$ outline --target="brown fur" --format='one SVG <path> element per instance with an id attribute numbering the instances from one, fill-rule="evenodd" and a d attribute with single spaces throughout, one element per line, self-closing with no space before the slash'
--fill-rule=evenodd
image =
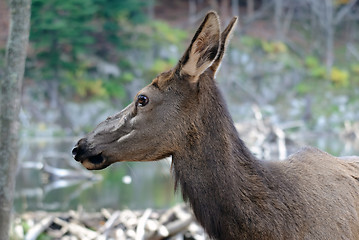
<path id="1" fill-rule="evenodd" d="M 359 157 L 338 158 L 314 148 L 305 148 L 292 155 L 285 161 L 259 161 L 249 151 L 238 135 L 224 101 L 214 81 L 214 76 L 222 59 L 228 38 L 237 19 L 234 19 L 220 37 L 219 31 L 218 16 L 213 12 L 208 14 L 195 35 L 189 47 L 176 67 L 168 72 L 160 74 L 152 83 L 141 90 L 138 94 L 147 96 L 150 100 L 146 106 L 139 106 L 136 100 L 121 112 L 107 119 L 78 143 L 73 151 L 74 157 L 89 169 L 100 169 L 119 161 L 154 161 L 171 155 L 173 160 L 173 172 L 177 186 L 181 188 L 184 199 L 190 203 L 198 220 L 211 237 L 224 240 L 239 239 L 271 240 L 320 239 L 359 239 Z"/>

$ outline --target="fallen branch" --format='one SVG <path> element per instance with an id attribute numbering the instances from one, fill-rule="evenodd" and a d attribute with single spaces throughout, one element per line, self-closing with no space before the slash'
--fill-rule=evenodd
<path id="1" fill-rule="evenodd" d="M 139 219 L 136 231 L 136 236 L 135 240 L 143 240 L 145 236 L 145 228 L 146 222 L 150 216 L 150 215 L 152 212 L 152 210 L 151 209 L 147 209 L 144 213 L 142 217 Z"/>
<path id="2" fill-rule="evenodd" d="M 114 226 L 116 221 L 120 216 L 120 211 L 115 211 L 112 215 L 111 214 L 105 224 L 101 227 L 100 227 L 98 231 L 101 233 L 104 233 L 105 236 L 107 236 L 109 230 Z"/>
<path id="3" fill-rule="evenodd" d="M 97 232 L 90 230 L 84 227 L 74 223 L 68 222 L 65 221 L 59 218 L 55 218 L 54 221 L 57 224 L 68 229 L 69 232 L 75 236 L 79 237 L 81 240 L 85 240 L 98 239 L 99 235 Z"/>
<path id="4" fill-rule="evenodd" d="M 107 209 L 103 209 L 99 212 L 89 213 L 85 212 L 80 208 L 76 211 L 72 210 L 62 213 L 40 212 L 29 212 L 17 217 L 14 221 L 14 228 L 19 229 L 20 234 L 12 237 L 19 240 L 18 236 L 22 235 L 21 239 L 31 240 L 35 240 L 42 234 L 52 239 L 71 239 L 92 240 L 119 239 L 148 240 L 173 239 L 204 239 L 204 231 L 194 220 L 193 214 L 189 207 L 184 204 L 179 204 L 166 211 L 160 210 L 149 209 L 142 211 L 133 211 L 128 209 L 114 211 Z M 33 226 L 24 238 L 22 232 L 22 222 L 26 222 Z M 35 221 L 36 224 L 30 224 Z"/>
<path id="5" fill-rule="evenodd" d="M 159 228 L 153 235 L 148 237 L 148 240 L 159 240 L 167 238 L 171 236 L 173 236 L 186 229 L 192 223 L 193 219 L 192 215 L 190 215 L 185 219 L 180 219 L 173 222 L 168 223 L 165 227 L 165 225 L 160 226 Z"/>
<path id="6" fill-rule="evenodd" d="M 43 219 L 37 224 L 29 230 L 25 237 L 25 240 L 36 240 L 38 236 L 48 228 L 52 223 L 54 219 L 54 217 L 52 216 L 50 216 Z"/>

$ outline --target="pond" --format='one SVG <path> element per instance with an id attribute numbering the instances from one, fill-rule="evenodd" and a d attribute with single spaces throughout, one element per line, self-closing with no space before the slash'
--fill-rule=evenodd
<path id="1" fill-rule="evenodd" d="M 163 160 L 156 162 L 130 163 L 116 163 L 103 170 L 97 171 L 87 171 L 77 162 L 72 159 L 71 150 L 78 137 L 65 139 L 59 138 L 22 139 L 19 155 L 20 159 L 15 196 L 15 210 L 19 213 L 26 211 L 42 210 L 51 211 L 66 211 L 70 209 L 76 209 L 80 206 L 87 211 L 97 211 L 102 208 L 121 209 L 125 208 L 136 209 L 154 208 L 159 209 L 167 208 L 181 201 L 180 193 L 174 193 L 170 159 Z M 300 136 L 292 135 L 300 145 L 306 144 L 317 147 L 335 155 L 359 155 L 359 144 L 339 137 L 335 134 L 324 135 Z M 295 151 L 300 146 L 294 146 Z"/>
<path id="2" fill-rule="evenodd" d="M 41 139 L 22 140 L 19 156 L 20 160 L 15 195 L 15 211 L 20 212 L 37 210 L 56 211 L 64 211 L 82 206 L 87 211 L 96 211 L 102 208 L 123 209 L 123 208 L 142 209 L 149 207 L 154 208 L 167 208 L 182 200 L 178 194 L 174 194 L 173 181 L 170 174 L 170 160 L 165 160 L 149 163 L 117 163 L 103 170 L 97 171 L 88 171 L 72 158 L 71 149 L 79 138 L 63 139 L 39 138 Z"/>

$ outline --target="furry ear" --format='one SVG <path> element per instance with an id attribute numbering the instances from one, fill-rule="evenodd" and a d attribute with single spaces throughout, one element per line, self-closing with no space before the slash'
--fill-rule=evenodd
<path id="1" fill-rule="evenodd" d="M 237 17 L 233 17 L 231 21 L 221 35 L 221 45 L 217 56 L 210 68 L 213 72 L 214 75 L 219 68 L 223 57 L 227 46 L 232 32 L 235 28 L 237 21 L 238 18 Z"/>
<path id="2" fill-rule="evenodd" d="M 181 75 L 187 75 L 191 76 L 191 81 L 195 82 L 202 73 L 210 66 L 216 58 L 219 49 L 220 43 L 220 28 L 218 16 L 215 12 L 209 12 L 206 16 L 199 28 L 194 36 L 190 45 L 179 62 L 178 69 Z"/>

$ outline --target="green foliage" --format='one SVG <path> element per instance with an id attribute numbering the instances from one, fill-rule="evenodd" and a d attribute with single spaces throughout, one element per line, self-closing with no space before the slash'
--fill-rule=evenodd
<path id="1" fill-rule="evenodd" d="M 270 41 L 262 40 L 261 42 L 261 46 L 264 51 L 269 54 L 278 54 L 285 53 L 289 50 L 287 50 L 287 46 L 282 42 L 278 41 Z"/>
<path id="2" fill-rule="evenodd" d="M 126 97 L 126 93 L 124 88 L 123 87 L 123 81 L 121 81 L 121 77 L 120 79 L 113 79 L 107 80 L 103 82 L 103 86 L 106 91 L 108 97 L 112 97 L 122 99 Z"/>
<path id="3" fill-rule="evenodd" d="M 311 78 L 318 79 L 325 79 L 326 75 L 326 70 L 324 66 L 320 64 L 319 59 L 314 56 L 310 55 L 312 56 L 307 56 L 304 62 L 304 64 L 307 69 L 308 74 Z"/>
<path id="4" fill-rule="evenodd" d="M 302 79 L 297 84 L 293 85 L 293 90 L 300 95 L 314 95 L 321 94 L 325 88 L 328 91 L 338 91 L 346 89 L 353 84 L 359 83 L 359 64 L 355 63 L 350 66 L 346 64 L 339 64 L 342 63 L 338 60 L 328 74 L 324 61 L 323 61 L 314 53 L 309 54 L 303 58 L 294 53 L 284 42 L 264 40 L 248 36 L 244 36 L 239 39 L 239 44 L 233 43 L 240 51 L 254 59 L 255 60 L 248 59 L 244 64 L 251 63 L 253 60 L 259 70 L 257 74 L 262 77 L 261 78 L 262 85 L 269 84 L 276 78 L 277 74 L 284 76 L 287 74 L 298 74 L 298 72 L 302 74 Z M 246 73 L 246 66 L 244 66 L 241 74 Z"/>
<path id="5" fill-rule="evenodd" d="M 310 69 L 309 73 L 312 78 L 321 79 L 325 79 L 326 77 L 326 71 L 325 67 L 321 66 L 317 66 L 319 67 L 315 67 L 311 69 Z"/>
<path id="6" fill-rule="evenodd" d="M 102 97 L 106 96 L 106 90 L 103 86 L 103 82 L 99 79 L 93 79 L 89 77 L 86 73 L 84 69 L 78 69 L 74 72 L 68 72 L 66 75 L 68 82 L 72 87 L 76 95 L 77 95 L 81 98 L 96 97 Z"/>
<path id="7" fill-rule="evenodd" d="M 314 56 L 307 56 L 305 60 L 305 66 L 307 66 L 309 68 L 314 68 L 320 66 L 320 64 L 318 58 L 317 58 Z"/>
<path id="8" fill-rule="evenodd" d="M 166 23 L 161 21 L 153 21 L 151 24 L 152 32 L 153 36 L 153 40 L 158 43 L 166 42 L 168 44 L 180 45 L 187 37 L 187 32 L 183 31 L 184 30 L 177 29 L 172 27 Z"/>
<path id="9" fill-rule="evenodd" d="M 242 36 L 240 39 L 241 44 L 246 47 L 250 48 L 254 48 L 261 45 L 261 41 L 257 38 L 252 37 L 245 35 L 246 36 Z"/>
<path id="10" fill-rule="evenodd" d="M 151 68 L 148 70 L 150 78 L 154 78 L 156 75 L 160 73 L 168 70 L 171 69 L 176 62 L 176 60 L 171 59 L 173 60 L 156 59 L 153 64 Z"/>
<path id="11" fill-rule="evenodd" d="M 338 67 L 333 67 L 330 74 L 330 80 L 335 84 L 339 86 L 344 86 L 344 87 L 348 86 L 349 82 L 349 72 L 345 70 L 337 68 Z"/>
<path id="12" fill-rule="evenodd" d="M 300 95 L 304 95 L 310 92 L 311 92 L 311 91 L 313 87 L 311 84 L 306 81 L 304 81 L 296 85 L 295 90 L 296 88 L 297 93 L 302 94 Z"/>
<path id="13" fill-rule="evenodd" d="M 354 63 L 356 64 L 352 64 L 350 68 L 351 68 L 351 70 L 354 74 L 358 74 L 359 76 L 359 63 Z"/>
<path id="14" fill-rule="evenodd" d="M 32 7 L 31 30 L 30 41 L 35 51 L 35 58 L 30 58 L 31 64 L 38 73 L 37 79 L 42 79 L 48 81 L 59 81 L 64 79 L 71 83 L 74 91 L 80 98 L 95 97 L 105 97 L 117 95 L 124 96 L 124 90 L 119 87 L 114 88 L 115 84 L 121 82 L 129 82 L 134 78 L 132 72 L 127 72 L 118 79 L 108 80 L 104 79 L 100 76 L 94 77 L 85 69 L 80 65 L 84 62 L 79 60 L 86 55 L 97 55 L 104 59 L 111 58 L 118 58 L 131 41 L 133 32 L 133 25 L 145 22 L 146 16 L 142 10 L 148 3 L 144 0 L 123 0 L 119 1 L 105 0 L 68 0 L 64 1 L 60 0 L 33 0 Z M 30 75 L 36 76 L 33 71 Z"/>
<path id="15" fill-rule="evenodd" d="M 122 38 L 119 37 L 123 28 L 119 23 L 121 19 L 127 19 L 127 23 L 137 23 L 144 22 L 145 16 L 140 9 L 144 7 L 147 1 L 142 0 L 124 0 L 120 1 L 100 0 L 81 0 L 83 1 L 71 0 L 64 1 L 60 0 L 34 0 L 32 5 L 31 34 L 30 40 L 34 45 L 35 49 L 39 51 L 38 57 L 42 60 L 51 61 L 46 63 L 46 67 L 71 67 L 62 63 L 77 59 L 78 54 L 90 50 L 89 45 L 96 45 L 96 41 L 108 41 L 116 45 L 121 45 Z"/>
<path id="16" fill-rule="evenodd" d="M 350 69 L 351 71 L 351 75 L 350 79 L 351 83 L 355 84 L 357 88 L 358 84 L 359 86 L 359 63 L 355 63 L 351 65 Z"/>
<path id="17" fill-rule="evenodd" d="M 71 86 L 72 91 L 74 96 L 75 96 L 79 99 L 100 98 L 104 99 L 109 98 L 117 98 L 122 99 L 126 97 L 126 93 L 124 89 L 123 84 L 127 82 L 132 81 L 134 77 L 131 73 L 127 72 L 123 74 L 118 78 L 114 78 L 106 79 L 96 78 L 87 73 L 85 68 L 81 68 L 73 72 L 68 72 L 66 75 L 66 85 Z"/>
<path id="18" fill-rule="evenodd" d="M 173 28 L 164 22 L 156 21 L 149 22 L 144 10 L 149 1 L 141 0 L 123 0 L 119 1 L 105 0 L 85 0 L 81 1 L 73 0 L 33 0 L 30 41 L 35 53 L 34 57 L 29 59 L 31 68 L 29 74 L 32 78 L 48 81 L 64 81 L 60 86 L 62 90 L 76 99 L 101 98 L 123 98 L 127 95 L 123 85 L 132 81 L 139 75 L 139 69 L 143 71 L 147 80 L 162 71 L 171 68 L 175 62 L 170 56 L 166 59 L 158 59 L 157 53 L 159 49 L 173 45 L 179 46 L 188 37 L 185 31 Z M 83 60 L 92 55 L 111 62 L 117 62 L 122 75 L 113 79 L 96 72 L 96 67 Z M 152 52 L 154 48 L 152 61 L 137 61 L 136 50 L 139 54 L 142 51 Z"/>
<path id="19" fill-rule="evenodd" d="M 91 22 L 96 11 L 96 7 L 91 0 L 76 1 L 72 0 L 68 1 L 56 0 L 34 0 L 32 3 L 32 11 L 31 26 L 30 41 L 33 45 L 37 54 L 37 59 L 41 64 L 43 70 L 49 79 L 58 77 L 60 69 L 73 70 L 75 67 L 73 63 L 77 60 L 77 56 L 82 53 L 94 42 L 94 38 L 91 36 L 93 29 Z"/>
<path id="20" fill-rule="evenodd" d="M 54 239 L 45 233 L 42 233 L 38 236 L 37 240 L 49 240 Z"/>
<path id="21" fill-rule="evenodd" d="M 22 219 L 21 224 L 22 228 L 23 227 L 25 233 L 29 231 L 30 227 L 28 223 L 26 222 L 28 221 L 23 221 Z"/>
<path id="22" fill-rule="evenodd" d="M 130 72 L 124 72 L 120 78 L 120 81 L 124 82 L 127 83 L 125 82 L 130 82 L 134 79 L 134 75 Z"/>
<path id="23" fill-rule="evenodd" d="M 328 76 L 327 75 L 326 69 L 324 65 L 320 63 L 320 61 L 314 56 L 307 56 L 305 60 L 305 66 L 307 69 L 310 77 L 314 79 L 329 79 L 335 86 L 340 87 L 346 87 L 349 85 L 349 81 L 350 75 L 349 71 L 345 69 L 341 69 L 336 66 L 333 66 Z"/>
<path id="24" fill-rule="evenodd" d="M 119 1 L 105 0 L 92 0 L 97 7 L 96 16 L 97 14 L 97 19 L 103 19 L 104 29 L 109 28 L 106 30 L 110 30 L 116 26 L 111 26 L 117 18 L 121 16 L 126 18 L 130 21 L 134 23 L 142 23 L 146 20 L 146 17 L 141 10 L 142 9 L 147 6 L 148 2 L 144 0 L 123 0 Z"/>
<path id="25" fill-rule="evenodd" d="M 92 0 L 97 8 L 95 19 L 96 23 L 99 24 L 95 31 L 96 38 L 100 39 L 105 42 L 95 45 L 95 52 L 102 57 L 107 58 L 110 53 L 107 46 L 111 46 L 112 49 L 116 49 L 122 50 L 127 48 L 132 43 L 130 40 L 133 33 L 134 25 L 144 23 L 147 19 L 142 10 L 148 3 L 146 0 L 123 0 L 119 1 L 105 0 Z"/>

